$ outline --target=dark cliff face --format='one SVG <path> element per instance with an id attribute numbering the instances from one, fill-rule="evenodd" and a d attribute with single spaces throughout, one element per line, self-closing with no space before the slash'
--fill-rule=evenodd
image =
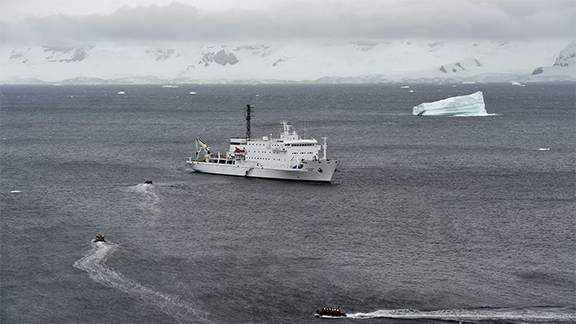
<path id="1" fill-rule="evenodd" d="M 541 74 L 544 72 L 544 68 L 543 67 L 539 67 L 535 69 L 532 73 L 532 75 L 536 75 Z"/>
<path id="2" fill-rule="evenodd" d="M 451 64 L 447 64 L 440 66 L 439 70 L 443 73 L 457 73 L 459 72 L 468 70 L 472 68 L 481 67 L 482 65 L 480 61 L 476 58 L 472 58 L 461 62 L 456 62 Z"/>

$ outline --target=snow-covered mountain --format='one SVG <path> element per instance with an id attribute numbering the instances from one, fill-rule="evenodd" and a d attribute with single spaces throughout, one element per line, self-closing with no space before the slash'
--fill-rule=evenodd
<path id="1" fill-rule="evenodd" d="M 544 66 L 534 69 L 530 79 L 533 81 L 564 80 L 569 80 L 571 81 L 576 80 L 576 41 L 573 41 L 561 51 L 556 58 L 552 66 Z"/>
<path id="2" fill-rule="evenodd" d="M 304 42 L 253 44 L 239 43 L 217 44 L 183 43 L 157 44 L 150 46 L 126 44 L 85 44 L 74 46 L 18 46 L 0 45 L 0 83 L 39 83 L 44 82 L 82 84 L 121 83 L 186 83 L 190 82 L 209 83 L 232 82 L 388 82 L 412 80 L 421 81 L 501 81 L 537 79 L 530 75 L 536 66 L 557 60 L 552 67 L 543 68 L 542 74 L 551 75 L 545 80 L 553 80 L 555 75 L 547 72 L 574 68 L 575 42 L 556 55 L 566 45 L 565 41 L 510 42 L 453 40 L 449 41 L 406 40 L 400 41 L 363 41 L 316 43 Z"/>

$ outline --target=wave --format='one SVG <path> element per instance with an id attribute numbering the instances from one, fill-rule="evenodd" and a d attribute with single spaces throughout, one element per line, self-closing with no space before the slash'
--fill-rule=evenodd
<path id="1" fill-rule="evenodd" d="M 122 274 L 107 266 L 106 261 L 110 256 L 118 247 L 118 245 L 104 242 L 95 242 L 92 250 L 83 257 L 75 262 L 73 266 L 88 273 L 91 279 L 101 284 L 114 288 L 138 298 L 157 307 L 163 312 L 179 322 L 186 322 L 190 321 L 207 323 L 207 313 L 199 310 L 192 305 L 183 301 L 177 296 L 166 294 L 145 286 L 128 278 Z"/>
<path id="2" fill-rule="evenodd" d="M 573 310 L 557 307 L 534 307 L 532 308 L 492 308 L 470 309 L 452 309 L 429 311 L 424 311 L 409 309 L 395 309 L 379 310 L 367 313 L 358 313 L 348 314 L 347 318 L 358 319 L 373 319 L 378 318 L 401 319 L 424 319 L 454 321 L 526 321 L 564 323 L 576 321 L 576 314 Z"/>

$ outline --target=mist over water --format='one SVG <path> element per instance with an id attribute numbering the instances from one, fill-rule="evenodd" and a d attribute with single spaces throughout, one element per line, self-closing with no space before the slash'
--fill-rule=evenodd
<path id="1" fill-rule="evenodd" d="M 442 321 L 536 323 L 575 322 L 575 243 L 574 232 L 575 95 L 573 84 L 530 84 L 525 87 L 502 85 L 410 85 L 411 93 L 397 85 L 279 86 L 183 86 L 174 89 L 155 86 L 0 87 L 0 200 L 1 204 L 0 323 L 196 323 L 318 323 L 311 314 L 322 305 L 341 306 L 351 317 L 338 322 L 394 323 Z M 331 185 L 313 184 L 205 175 L 188 172 L 184 162 L 191 153 L 193 137 L 200 136 L 215 150 L 227 148 L 227 139 L 244 134 L 243 107 L 249 102 L 256 106 L 251 132 L 259 136 L 279 133 L 281 120 L 289 120 L 301 134 L 319 139 L 328 135 L 328 155 L 342 163 Z M 461 118 L 421 118 L 410 115 L 415 104 L 483 90 L 487 111 L 497 116 Z M 97 231 L 104 234 L 109 243 L 89 243 Z"/>

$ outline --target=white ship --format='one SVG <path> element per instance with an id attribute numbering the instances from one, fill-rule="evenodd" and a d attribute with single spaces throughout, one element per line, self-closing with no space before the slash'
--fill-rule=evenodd
<path id="1" fill-rule="evenodd" d="M 246 135 L 242 138 L 231 138 L 228 152 L 212 153 L 208 145 L 199 138 L 195 139 L 196 153 L 186 161 L 194 171 L 198 172 L 214 174 L 261 178 L 304 181 L 330 182 L 337 167 L 338 161 L 326 159 L 326 137 L 322 145 L 315 139 L 305 139 L 300 137 L 288 122 L 282 122 L 283 130 L 279 138 L 264 136 L 260 139 L 252 139 L 250 129 L 251 113 L 252 105 L 246 105 Z"/>

